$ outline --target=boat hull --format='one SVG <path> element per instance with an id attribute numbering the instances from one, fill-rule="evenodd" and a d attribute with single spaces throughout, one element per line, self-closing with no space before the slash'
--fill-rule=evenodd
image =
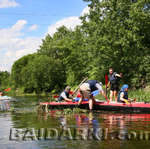
<path id="1" fill-rule="evenodd" d="M 111 111 L 127 113 L 150 113 L 150 103 L 138 102 L 128 104 L 122 103 L 118 103 L 112 102 L 114 103 L 100 102 L 95 102 L 93 108 L 93 110 L 99 111 L 97 110 L 107 111 Z M 45 106 L 49 109 L 64 109 L 68 108 L 72 109 L 74 108 L 89 109 L 89 106 L 88 101 L 83 101 L 81 105 L 78 105 L 78 102 L 50 102 L 40 103 L 41 106 Z"/>

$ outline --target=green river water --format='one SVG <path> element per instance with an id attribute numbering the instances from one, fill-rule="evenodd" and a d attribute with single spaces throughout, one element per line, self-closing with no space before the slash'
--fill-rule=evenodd
<path id="1" fill-rule="evenodd" d="M 10 112 L 0 112 L 0 149 L 68 149 L 79 149 L 77 148 L 86 149 L 136 149 L 140 148 L 147 149 L 150 147 L 150 114 L 126 114 L 101 112 L 93 113 L 86 113 L 63 115 L 60 110 L 58 115 L 58 111 L 50 111 L 49 113 L 39 112 L 37 110 L 37 106 L 39 102 L 40 97 L 15 97 L 10 106 L 14 109 Z"/>

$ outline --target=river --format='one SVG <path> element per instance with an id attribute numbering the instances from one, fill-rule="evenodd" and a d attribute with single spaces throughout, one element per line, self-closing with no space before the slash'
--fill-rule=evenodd
<path id="1" fill-rule="evenodd" d="M 0 112 L 0 149 L 67 149 L 65 148 L 74 149 L 80 148 L 83 149 L 100 149 L 135 149 L 139 148 L 148 149 L 150 146 L 150 114 L 125 114 L 108 112 L 104 112 L 100 111 L 95 113 L 89 113 L 91 112 L 84 113 L 70 114 L 66 115 L 62 114 L 62 111 L 51 111 L 48 113 L 44 113 L 37 110 L 39 100 L 45 100 L 39 97 L 15 97 L 11 104 L 13 110 L 10 112 Z"/>

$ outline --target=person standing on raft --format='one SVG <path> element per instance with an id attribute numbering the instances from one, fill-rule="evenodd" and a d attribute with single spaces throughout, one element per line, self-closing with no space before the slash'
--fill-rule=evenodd
<path id="1" fill-rule="evenodd" d="M 98 90 L 100 94 L 102 94 L 105 98 L 107 101 L 108 103 L 109 101 L 105 93 L 102 88 L 101 81 L 100 83 L 96 80 L 88 80 L 88 81 L 84 83 L 80 86 L 79 91 L 81 95 L 81 99 L 79 100 L 78 105 L 80 105 L 83 99 L 88 99 L 89 101 L 89 109 L 92 110 L 93 108 L 93 104 L 95 100 L 92 94 L 92 92 Z"/>
<path id="2" fill-rule="evenodd" d="M 127 103 L 132 102 L 136 100 L 137 99 L 134 99 L 128 98 L 128 87 L 130 87 L 126 84 L 124 84 L 121 89 L 118 95 L 118 99 L 116 100 L 119 102 L 129 104 Z"/>
<path id="3" fill-rule="evenodd" d="M 122 73 L 118 74 L 115 72 L 114 72 L 113 68 L 109 68 L 109 75 L 108 76 L 109 80 L 108 87 L 110 84 L 110 101 L 114 100 L 113 99 L 114 96 L 116 103 L 117 101 L 117 96 L 119 89 L 119 78 L 123 77 L 122 76 Z"/>

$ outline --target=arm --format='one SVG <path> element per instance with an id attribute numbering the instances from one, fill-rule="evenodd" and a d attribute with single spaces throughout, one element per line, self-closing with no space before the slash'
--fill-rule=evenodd
<path id="1" fill-rule="evenodd" d="M 118 74 L 116 72 L 115 76 L 118 77 L 122 78 L 122 73 Z"/>
<path id="2" fill-rule="evenodd" d="M 63 99 L 68 102 L 68 101 L 72 101 L 72 99 L 66 98 Z"/>
<path id="3" fill-rule="evenodd" d="M 64 99 L 66 101 L 72 101 L 72 99 L 68 98 L 67 97 L 65 94 L 66 93 L 62 93 L 61 95 Z"/>

